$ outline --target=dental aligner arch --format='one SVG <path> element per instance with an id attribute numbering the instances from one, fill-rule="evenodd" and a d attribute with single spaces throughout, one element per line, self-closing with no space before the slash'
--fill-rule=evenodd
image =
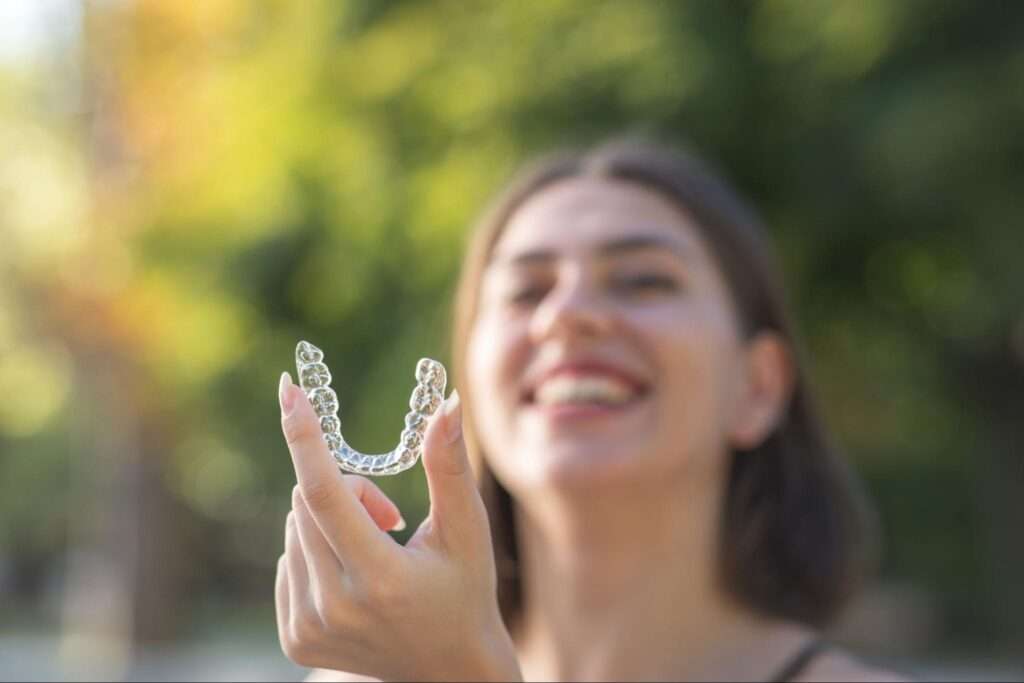
<path id="1" fill-rule="evenodd" d="M 331 374 L 323 360 L 324 354 L 320 349 L 306 341 L 300 341 L 296 348 L 296 365 L 299 383 L 319 418 L 323 437 L 332 455 L 341 469 L 358 474 L 375 476 L 394 475 L 412 467 L 422 455 L 423 438 L 429 418 L 437 411 L 443 401 L 446 384 L 446 370 L 440 362 L 426 358 L 421 359 L 416 366 L 415 375 L 417 382 L 409 402 L 411 410 L 405 417 L 405 424 L 398 446 L 390 452 L 382 454 L 363 454 L 346 443 L 341 433 L 341 423 L 337 415 L 339 404 L 336 393 L 330 388 Z"/>

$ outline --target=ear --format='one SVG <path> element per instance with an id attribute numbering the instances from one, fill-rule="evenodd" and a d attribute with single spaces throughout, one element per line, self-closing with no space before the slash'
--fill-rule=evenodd
<path id="1" fill-rule="evenodd" d="M 741 450 L 748 450 L 759 446 L 776 428 L 787 411 L 794 384 L 795 370 L 790 347 L 777 332 L 765 331 L 757 334 L 748 342 L 744 351 L 745 369 L 729 434 L 729 442 L 732 447 Z"/>

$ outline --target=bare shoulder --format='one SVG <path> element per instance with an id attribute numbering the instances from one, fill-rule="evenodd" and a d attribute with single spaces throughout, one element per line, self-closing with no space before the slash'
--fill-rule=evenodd
<path id="1" fill-rule="evenodd" d="M 796 681 L 809 683 L 816 682 L 846 681 L 864 683 L 909 683 L 912 679 L 897 673 L 868 665 L 845 653 L 840 650 L 830 650 L 826 653 L 823 653 L 797 677 Z"/>
<path id="2" fill-rule="evenodd" d="M 361 675 L 338 671 L 321 669 L 314 669 L 305 680 L 309 683 L 328 683 L 332 682 L 347 683 L 378 683 L 379 679 Z"/>

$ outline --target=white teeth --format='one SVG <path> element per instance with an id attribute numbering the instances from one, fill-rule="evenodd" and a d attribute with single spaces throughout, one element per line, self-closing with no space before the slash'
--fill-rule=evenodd
<path id="1" fill-rule="evenodd" d="M 610 377 L 602 376 L 577 377 L 565 375 L 561 375 L 543 382 L 536 390 L 535 399 L 538 404 L 547 405 L 572 403 L 579 404 L 595 403 L 617 405 L 629 401 L 635 394 L 632 388 L 621 381 Z"/>

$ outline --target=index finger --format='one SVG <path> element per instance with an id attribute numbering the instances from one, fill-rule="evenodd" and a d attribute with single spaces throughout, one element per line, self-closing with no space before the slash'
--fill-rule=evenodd
<path id="1" fill-rule="evenodd" d="M 383 561 L 396 544 L 388 535 L 381 532 L 364 507 L 346 484 L 340 471 L 323 438 L 318 416 L 302 390 L 291 382 L 288 372 L 282 374 L 279 390 L 282 414 L 282 428 L 293 462 L 302 496 L 312 516 L 335 553 L 349 571 L 358 572 L 360 564 Z"/>

